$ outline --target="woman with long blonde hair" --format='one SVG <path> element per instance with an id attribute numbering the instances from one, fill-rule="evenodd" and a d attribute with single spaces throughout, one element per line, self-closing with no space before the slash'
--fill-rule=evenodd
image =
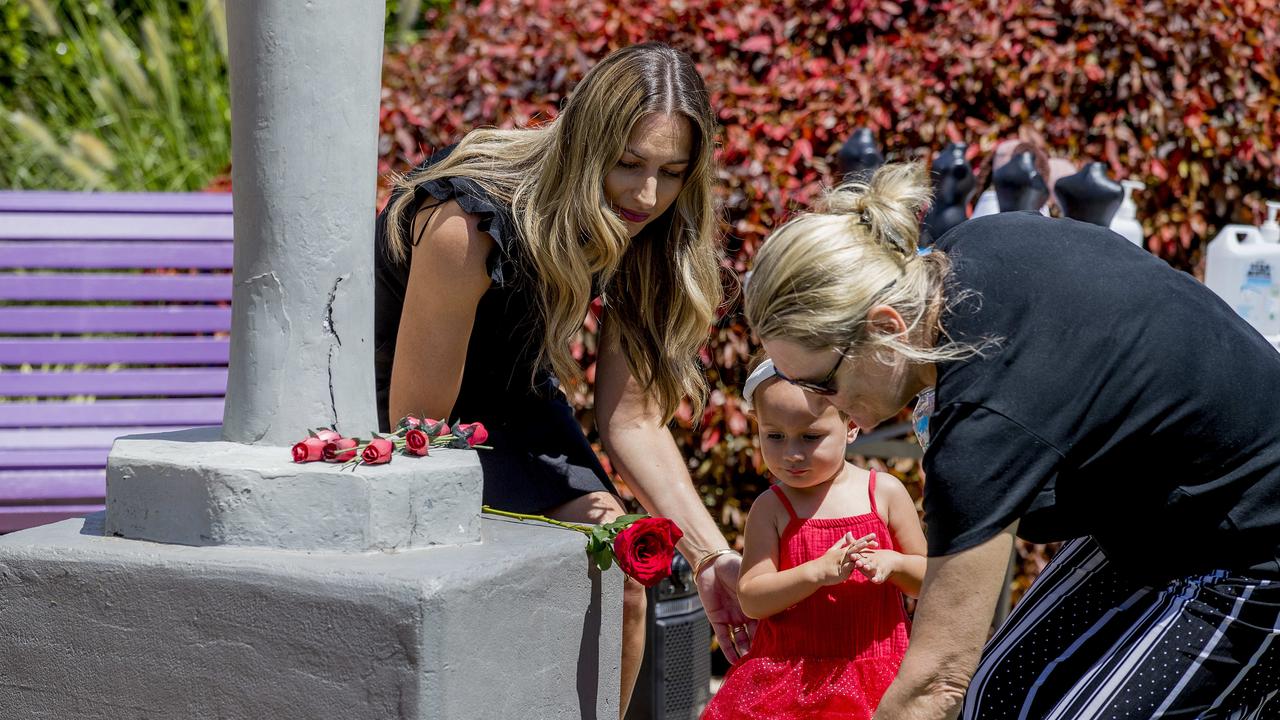
<path id="1" fill-rule="evenodd" d="M 746 648 L 751 625 L 737 604 L 736 583 L 739 562 L 705 509 L 666 424 L 686 396 L 701 404 L 706 383 L 696 359 L 721 299 L 715 213 L 712 199 L 714 120 L 704 82 L 687 54 L 652 42 L 615 51 L 589 70 L 556 119 L 537 129 L 475 130 L 402 179 L 379 221 L 376 305 L 376 373 L 381 424 L 412 413 L 485 422 L 494 451 L 482 453 L 485 503 L 506 510 L 541 513 L 564 520 L 601 523 L 623 514 L 623 507 L 559 387 L 581 378 L 570 347 L 594 298 L 604 301 L 595 384 L 595 420 L 610 461 L 649 513 L 674 520 L 685 533 L 678 548 L 695 568 L 700 596 L 730 660 Z M 645 599 L 642 587 L 628 579 L 624 600 L 621 708 L 625 711 L 644 648 Z"/>
<path id="2" fill-rule="evenodd" d="M 911 642 L 875 718 L 1043 719 L 1274 716 L 1280 666 L 1275 662 L 1280 616 L 1280 353 L 1209 289 L 1102 226 L 1014 211 L 970 220 L 945 233 L 926 255 L 917 251 L 919 216 L 930 195 L 920 167 L 885 166 L 867 183 L 852 183 L 832 191 L 825 209 L 787 222 L 762 245 L 746 295 L 746 313 L 781 375 L 869 430 L 913 403 L 923 453 L 928 556 Z M 1068 541 L 985 646 L 1016 534 L 1035 542 Z"/>

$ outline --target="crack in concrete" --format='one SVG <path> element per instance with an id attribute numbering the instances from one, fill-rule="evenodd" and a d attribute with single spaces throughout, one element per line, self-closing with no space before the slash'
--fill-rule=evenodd
<path id="1" fill-rule="evenodd" d="M 333 307 L 335 303 L 338 290 L 341 283 L 350 277 L 349 273 L 340 276 L 336 278 L 327 300 L 325 318 L 323 325 L 325 331 L 334 338 L 338 345 L 341 346 L 342 342 L 340 337 L 337 333 L 333 318 Z"/>
<path id="2" fill-rule="evenodd" d="M 336 345 L 331 345 L 329 350 L 327 368 L 327 377 L 330 401 L 329 405 L 331 422 L 330 426 L 336 426 L 338 420 L 336 406 L 336 397 L 334 387 L 334 359 L 336 350 L 342 347 L 341 338 L 337 331 L 333 316 L 333 310 L 340 284 L 351 276 L 347 273 L 336 278 L 327 299 L 324 318 L 322 325 L 325 332 L 334 338 Z"/>

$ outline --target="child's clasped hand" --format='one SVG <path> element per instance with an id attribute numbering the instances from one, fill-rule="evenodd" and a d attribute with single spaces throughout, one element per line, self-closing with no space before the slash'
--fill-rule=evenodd
<path id="1" fill-rule="evenodd" d="M 878 542 L 874 533 L 855 539 L 851 533 L 846 533 L 822 556 L 814 561 L 818 574 L 818 582 L 823 585 L 834 585 L 844 582 L 850 577 L 863 553 L 878 548 Z"/>

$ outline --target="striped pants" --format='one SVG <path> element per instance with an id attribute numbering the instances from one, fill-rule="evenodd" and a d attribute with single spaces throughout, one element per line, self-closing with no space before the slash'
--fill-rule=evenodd
<path id="1" fill-rule="evenodd" d="M 1163 586 L 1145 585 L 1127 578 L 1111 566 L 1094 540 L 1084 537 L 1066 545 L 1038 578 L 1019 605 L 988 643 L 967 694 L 962 717 L 968 720 L 1131 720 L 1155 718 L 1280 718 L 1280 582 L 1252 579 L 1221 571 L 1175 580 Z"/>

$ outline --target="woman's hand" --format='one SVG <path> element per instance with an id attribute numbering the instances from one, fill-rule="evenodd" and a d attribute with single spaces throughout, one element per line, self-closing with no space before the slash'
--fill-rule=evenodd
<path id="1" fill-rule="evenodd" d="M 855 539 L 851 533 L 847 533 L 820 557 L 810 561 L 816 583 L 825 586 L 836 585 L 848 580 L 855 567 L 855 561 L 863 551 L 879 547 L 874 533 Z"/>
<path id="2" fill-rule="evenodd" d="M 716 558 L 705 566 L 694 580 L 703 606 L 722 651 L 731 664 L 736 664 L 740 658 L 748 652 L 758 622 L 749 617 L 742 611 L 738 597 L 738 580 L 742 558 L 734 552 Z"/>

